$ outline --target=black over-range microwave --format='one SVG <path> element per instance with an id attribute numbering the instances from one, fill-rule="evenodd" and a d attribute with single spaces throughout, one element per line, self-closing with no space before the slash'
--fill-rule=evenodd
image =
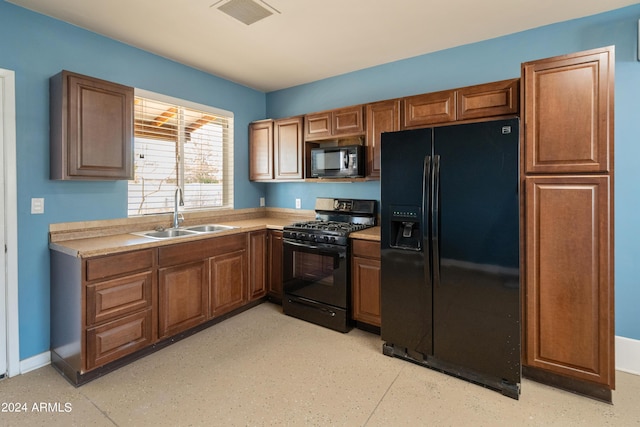
<path id="1" fill-rule="evenodd" d="M 365 176 L 364 146 L 359 145 L 344 146 L 320 147 L 311 149 L 311 176 L 315 178 L 352 178 Z"/>

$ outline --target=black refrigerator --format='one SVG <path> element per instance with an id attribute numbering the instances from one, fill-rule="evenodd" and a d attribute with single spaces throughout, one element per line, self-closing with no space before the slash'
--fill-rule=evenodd
<path id="1" fill-rule="evenodd" d="M 519 118 L 385 133 L 381 138 L 381 333 L 384 354 L 399 357 L 489 387 L 515 399 L 519 398 L 521 371 L 521 346 L 519 252 L 519 154 Z"/>

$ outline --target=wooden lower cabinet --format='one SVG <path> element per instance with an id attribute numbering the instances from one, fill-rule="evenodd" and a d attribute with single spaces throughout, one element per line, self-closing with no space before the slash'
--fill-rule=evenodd
<path id="1" fill-rule="evenodd" d="M 352 273 L 352 316 L 354 320 L 375 326 L 380 327 L 381 323 L 380 294 L 380 270 L 381 266 L 380 255 L 380 242 L 357 240 L 352 240 L 352 257 L 351 261 Z"/>
<path id="2" fill-rule="evenodd" d="M 132 251 L 97 257 L 81 258 L 54 250 L 50 250 L 51 278 L 51 355 L 53 366 L 75 385 L 81 385 L 125 363 L 122 359 L 128 356 L 132 358 L 163 347 L 197 327 L 215 322 L 215 318 L 230 313 L 264 297 L 269 285 L 272 290 L 273 278 L 278 277 L 281 289 L 281 275 L 267 263 L 282 258 L 282 231 L 259 230 L 251 233 L 239 233 L 180 243 L 171 242 L 157 248 Z M 267 254 L 272 247 L 271 243 L 280 241 L 279 248 L 274 255 Z M 272 233 L 280 238 L 266 239 Z"/>
<path id="3" fill-rule="evenodd" d="M 205 321 L 208 316 L 207 304 L 208 288 L 208 264 L 207 260 L 204 260 L 183 265 L 159 269 L 159 305 L 158 310 L 159 332 L 159 338 L 164 338 L 184 331 Z"/>
<path id="4" fill-rule="evenodd" d="M 233 252 L 213 257 L 210 261 L 211 265 L 211 279 L 209 287 L 210 303 L 210 316 L 213 317 L 221 315 L 241 306 L 247 301 L 247 277 L 246 273 L 247 263 L 246 259 L 247 257 L 246 250 L 243 248 Z"/>
<path id="5" fill-rule="evenodd" d="M 283 274 L 282 270 L 283 254 L 283 231 L 270 230 L 268 233 L 268 269 L 267 278 L 268 294 L 271 299 L 277 302 L 281 302 L 283 293 Z"/>
<path id="6" fill-rule="evenodd" d="M 595 175 L 573 176 L 558 175 L 554 176 L 534 176 L 525 178 L 526 210 L 526 276 L 525 315 L 526 342 L 525 365 L 563 376 L 603 386 L 605 396 L 596 396 L 605 400 L 614 386 L 613 267 L 611 227 L 613 219 L 611 182 L 609 176 Z"/>

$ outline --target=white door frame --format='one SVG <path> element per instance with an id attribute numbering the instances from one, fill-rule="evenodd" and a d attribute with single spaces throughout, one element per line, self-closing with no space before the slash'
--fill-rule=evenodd
<path id="1" fill-rule="evenodd" d="M 0 265 L 5 268 L 0 269 L 0 308 L 0 340 L 6 340 L 6 370 L 0 374 L 6 373 L 10 377 L 20 374 L 19 347 L 18 286 L 18 260 L 17 251 L 18 247 L 17 230 L 17 178 L 16 145 L 15 79 L 15 72 L 8 70 L 0 69 L 0 185 L 0 219 L 4 219 L 0 224 L 3 229 L 0 233 L 0 243 L 6 245 L 6 250 L 0 246 L 0 254 L 5 253 Z M 0 355 L 0 362 L 4 361 Z M 4 234 L 4 242 L 1 241 Z"/>

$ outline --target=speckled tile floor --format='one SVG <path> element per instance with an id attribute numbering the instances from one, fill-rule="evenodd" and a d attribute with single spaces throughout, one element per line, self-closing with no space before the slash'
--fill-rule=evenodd
<path id="1" fill-rule="evenodd" d="M 525 380 L 522 384 L 522 395 L 517 402 L 498 393 L 398 359 L 382 355 L 380 337 L 357 329 L 344 335 L 283 315 L 279 306 L 266 303 L 252 309 L 78 388 L 74 388 L 50 366 L 22 375 L 0 381 L 0 409 L 8 409 L 10 403 L 26 403 L 26 412 L 0 412 L 0 426 L 240 426 L 282 425 L 287 426 L 414 426 L 421 425 L 456 426 L 640 426 L 640 376 L 618 372 L 613 406 Z"/>

